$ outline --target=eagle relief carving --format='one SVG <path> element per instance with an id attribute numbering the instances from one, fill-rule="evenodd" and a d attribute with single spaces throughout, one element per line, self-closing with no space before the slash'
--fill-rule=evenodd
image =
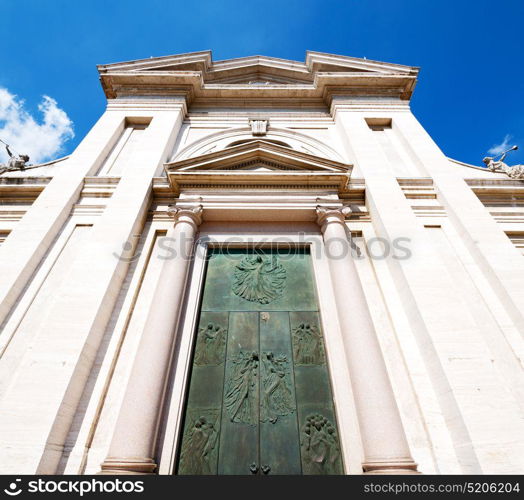
<path id="1" fill-rule="evenodd" d="M 246 300 L 263 304 L 267 304 L 281 296 L 284 290 L 284 285 L 286 277 L 286 271 L 282 265 L 278 263 L 277 256 L 273 255 L 271 258 L 259 255 L 253 256 L 246 256 L 235 268 L 232 291 L 238 296 Z"/>

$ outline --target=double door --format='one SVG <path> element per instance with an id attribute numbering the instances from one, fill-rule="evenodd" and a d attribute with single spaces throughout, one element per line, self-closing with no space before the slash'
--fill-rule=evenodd
<path id="1" fill-rule="evenodd" d="M 342 462 L 334 409 L 309 253 L 305 250 L 253 252 L 245 250 L 224 251 L 213 250 L 209 257 L 191 372 L 177 472 L 181 474 L 342 474 Z"/>

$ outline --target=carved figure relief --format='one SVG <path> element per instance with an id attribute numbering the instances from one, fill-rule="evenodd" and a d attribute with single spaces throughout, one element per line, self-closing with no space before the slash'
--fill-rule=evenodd
<path id="1" fill-rule="evenodd" d="M 200 328 L 197 337 L 197 344 L 195 358 L 195 365 L 219 365 L 223 363 L 225 355 L 225 349 L 227 330 L 213 323 L 209 323 L 206 328 Z"/>
<path id="2" fill-rule="evenodd" d="M 189 375 L 183 427 L 175 473 L 190 474 L 266 475 L 271 474 L 340 474 L 344 473 L 342 450 L 335 419 L 335 408 L 328 369 L 327 348 L 321 326 L 320 310 L 315 300 L 315 284 L 309 252 L 300 250 L 295 253 L 259 251 L 250 248 L 226 253 L 225 249 L 213 249 L 207 264 L 200 308 L 201 318 L 197 327 L 191 370 Z"/>
<path id="3" fill-rule="evenodd" d="M 240 351 L 232 360 L 233 366 L 228 383 L 225 399 L 225 403 L 231 422 L 246 423 L 253 425 L 257 423 L 258 416 L 257 399 L 257 378 L 259 355 L 255 352 L 244 352 Z"/>
<path id="4" fill-rule="evenodd" d="M 279 416 L 284 416 L 293 413 L 295 409 L 294 399 L 286 377 L 289 372 L 288 365 L 288 360 L 286 356 L 282 354 L 275 357 L 273 352 L 264 352 L 262 357 L 263 377 L 261 401 L 261 415 L 260 420 L 264 422 L 268 421 L 272 423 L 276 423 Z"/>
<path id="5" fill-rule="evenodd" d="M 183 444 L 181 454 L 179 472 L 180 474 L 207 475 L 216 473 L 214 466 L 216 462 L 216 446 L 220 429 L 219 428 L 219 417 L 220 411 L 217 409 L 195 409 L 187 415 L 190 423 L 186 428 L 184 435 Z"/>
<path id="6" fill-rule="evenodd" d="M 303 323 L 293 330 L 293 347 L 294 361 L 296 365 L 318 365 L 323 364 L 325 360 L 322 337 L 320 332 L 313 326 L 308 323 Z"/>
<path id="7" fill-rule="evenodd" d="M 340 456 L 340 450 L 336 430 L 332 423 L 321 414 L 313 414 L 308 416 L 302 429 L 301 444 L 301 454 L 303 462 L 304 474 L 335 474 L 340 473 L 340 468 L 339 464 Z"/>
<path id="8" fill-rule="evenodd" d="M 286 272 L 283 266 L 278 263 L 278 259 L 275 254 L 271 258 L 258 255 L 254 256 L 247 256 L 236 266 L 232 290 L 238 296 L 252 302 L 258 302 L 262 304 L 266 304 L 274 300 L 282 295 L 284 288 L 284 284 L 286 277 Z"/>

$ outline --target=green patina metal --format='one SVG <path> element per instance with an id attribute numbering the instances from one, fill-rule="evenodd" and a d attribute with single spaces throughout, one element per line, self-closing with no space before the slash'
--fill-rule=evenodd
<path id="1" fill-rule="evenodd" d="M 343 469 L 334 409 L 309 253 L 306 249 L 271 251 L 243 249 L 228 250 L 212 249 L 209 256 L 184 421 L 184 428 L 177 472 L 183 474 L 343 474 Z"/>

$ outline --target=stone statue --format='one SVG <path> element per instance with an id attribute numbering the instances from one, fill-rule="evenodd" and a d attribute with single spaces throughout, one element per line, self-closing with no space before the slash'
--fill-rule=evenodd
<path id="1" fill-rule="evenodd" d="M 5 146 L 9 159 L 7 164 L 0 164 L 0 175 L 6 172 L 24 170 L 29 160 L 29 155 L 14 155 L 11 151 L 8 144 L 1 141 Z"/>
<path id="2" fill-rule="evenodd" d="M 524 180 L 524 165 L 521 164 L 512 166 L 508 166 L 504 161 L 505 158 L 508 152 L 514 150 L 518 149 L 518 146 L 514 146 L 500 155 L 499 160 L 496 160 L 492 157 L 485 157 L 483 160 L 484 163 L 490 171 L 495 172 L 500 172 L 504 173 L 513 179 L 520 180 Z"/>

